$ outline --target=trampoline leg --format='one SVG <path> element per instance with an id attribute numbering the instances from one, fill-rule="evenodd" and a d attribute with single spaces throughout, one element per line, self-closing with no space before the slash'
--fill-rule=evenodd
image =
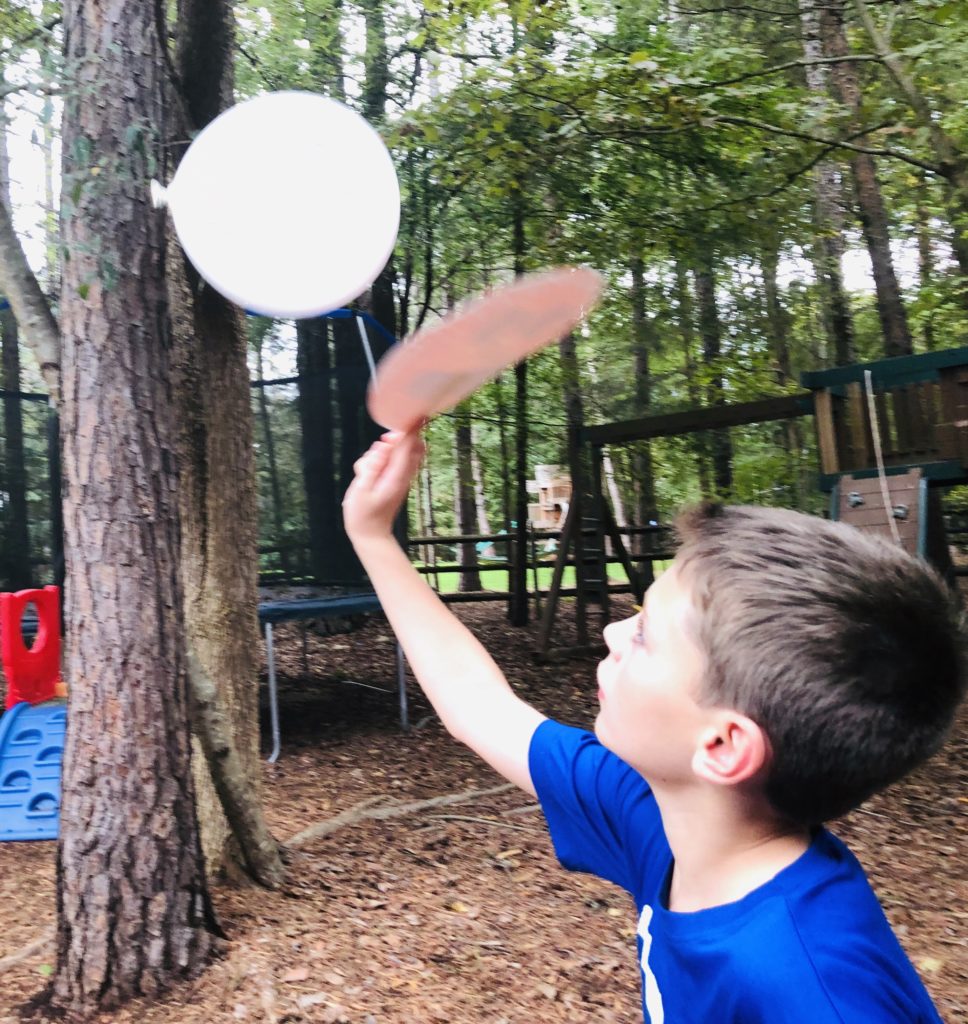
<path id="1" fill-rule="evenodd" d="M 280 753 L 280 736 L 277 689 L 273 642 L 273 631 L 271 622 L 267 622 L 265 628 L 266 649 L 267 655 L 271 730 L 272 730 L 273 748 L 268 760 L 269 763 L 275 763 Z"/>
<path id="2" fill-rule="evenodd" d="M 396 646 L 399 700 L 400 718 L 401 728 L 405 731 L 409 730 L 407 693 L 406 688 L 406 664 L 404 654 L 399 641 Z"/>

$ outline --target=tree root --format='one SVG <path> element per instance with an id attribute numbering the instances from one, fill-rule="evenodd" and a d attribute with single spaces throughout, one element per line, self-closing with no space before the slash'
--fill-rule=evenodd
<path id="1" fill-rule="evenodd" d="M 28 943 L 16 952 L 0 959 L 0 972 L 18 964 L 32 956 L 40 952 L 53 943 L 54 939 L 54 931 L 51 929 Z"/>
<path id="2" fill-rule="evenodd" d="M 382 820 L 417 813 L 429 808 L 455 805 L 480 797 L 501 793 L 514 788 L 513 784 L 507 783 L 495 787 L 450 794 L 408 803 L 386 803 L 375 806 L 383 798 L 371 797 L 332 817 L 309 827 L 290 838 L 284 845 L 289 848 L 298 847 L 345 827 L 355 825 L 367 820 Z"/>

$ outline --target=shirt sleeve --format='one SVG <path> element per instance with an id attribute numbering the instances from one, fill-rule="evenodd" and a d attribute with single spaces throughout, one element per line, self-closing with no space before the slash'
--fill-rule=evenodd
<path id="1" fill-rule="evenodd" d="M 663 835 L 655 800 L 647 783 L 634 769 L 608 750 L 589 732 L 547 720 L 534 732 L 529 751 L 530 774 L 547 821 L 556 853 L 564 868 L 598 875 L 634 893 L 638 885 L 640 870 L 637 863 L 655 837 Z"/>

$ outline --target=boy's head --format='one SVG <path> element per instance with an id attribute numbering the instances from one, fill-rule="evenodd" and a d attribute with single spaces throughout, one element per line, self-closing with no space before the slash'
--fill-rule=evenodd
<path id="1" fill-rule="evenodd" d="M 778 814 L 800 824 L 816 824 L 844 813 L 918 764 L 939 746 L 965 688 L 965 628 L 959 604 L 935 571 L 898 548 L 849 526 L 790 511 L 757 507 L 702 505 L 681 515 L 675 524 L 682 545 L 675 561 L 696 612 L 695 633 L 705 659 L 700 704 L 733 708 L 754 721 L 765 733 L 771 752 L 765 780 L 765 794 Z"/>

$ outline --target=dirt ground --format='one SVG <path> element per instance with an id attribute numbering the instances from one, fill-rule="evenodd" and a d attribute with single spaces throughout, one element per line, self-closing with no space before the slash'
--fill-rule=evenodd
<path id="1" fill-rule="evenodd" d="M 277 765 L 264 765 L 266 806 L 273 833 L 284 842 L 327 819 L 336 826 L 290 850 L 290 885 L 279 894 L 217 885 L 213 896 L 230 941 L 225 957 L 161 1002 L 142 1002 L 98 1019 L 103 1022 L 210 1024 L 225 1022 L 350 1022 L 354 1024 L 446 1022 L 484 1024 L 641 1021 L 634 910 L 624 893 L 595 879 L 567 873 L 557 867 L 540 813 L 529 797 L 509 788 L 447 736 L 411 686 L 412 730 L 400 732 L 394 692 L 394 644 L 386 624 L 377 618 L 354 634 L 325 638 L 309 633 L 305 671 L 300 627 L 280 628 L 275 645 L 281 665 L 283 753 Z M 964 715 L 945 750 L 911 778 L 835 825 L 866 866 L 890 919 L 948 1024 L 968 1024 L 968 716 Z M 16 1006 L 41 989 L 50 970 L 49 936 L 54 916 L 54 843 L 0 843 L 0 1024 L 14 1024 Z M 500 605 L 458 606 L 458 613 L 478 634 L 521 694 L 555 717 L 587 725 L 595 714 L 594 658 L 542 666 L 532 659 L 534 629 L 510 629 Z M 465 795 L 454 803 L 419 804 L 448 794 Z M 384 807 L 393 817 L 367 817 Z M 341 683 L 342 678 L 390 692 Z"/>

